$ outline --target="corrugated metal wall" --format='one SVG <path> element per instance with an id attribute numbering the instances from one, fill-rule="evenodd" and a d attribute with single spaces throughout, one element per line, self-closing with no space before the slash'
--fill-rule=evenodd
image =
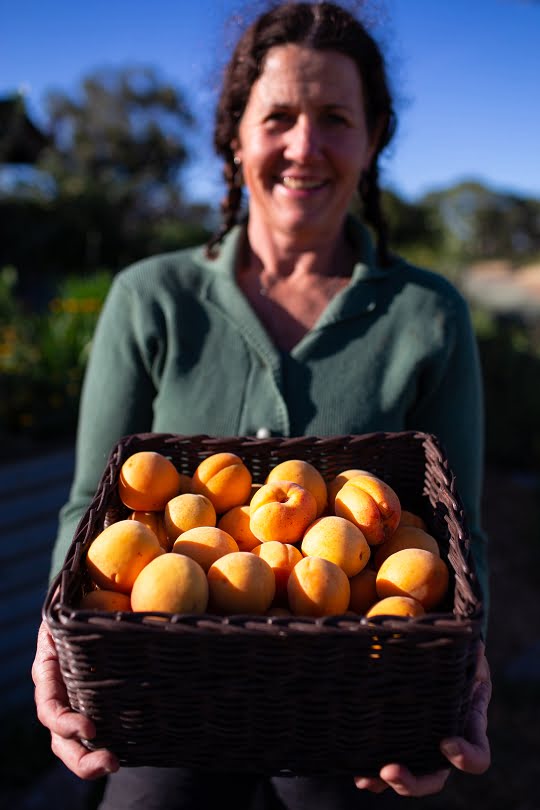
<path id="1" fill-rule="evenodd" d="M 33 704 L 33 685 L 30 672 L 34 656 L 37 630 L 41 620 L 41 608 L 46 594 L 51 553 L 57 527 L 58 511 L 67 498 L 73 472 L 74 454 L 72 450 L 64 450 L 33 459 L 0 466 L 0 692 L 3 696 L 0 706 L 0 716 L 19 708 L 27 708 Z"/>

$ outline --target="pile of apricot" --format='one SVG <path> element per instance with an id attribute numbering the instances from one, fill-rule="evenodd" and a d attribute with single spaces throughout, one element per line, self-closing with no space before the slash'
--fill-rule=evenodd
<path id="1" fill-rule="evenodd" d="M 284 460 L 272 469 L 263 483 L 253 483 L 250 470 L 238 455 L 228 452 L 214 453 L 200 462 L 192 476 L 179 473 L 170 459 L 158 452 L 142 451 L 130 456 L 121 467 L 117 494 L 132 514 L 100 531 L 88 548 L 85 562 L 94 588 L 82 598 L 81 608 L 150 612 L 319 616 L 339 614 L 419 616 L 438 607 L 449 588 L 449 568 L 440 555 L 439 545 L 421 517 L 403 509 L 395 490 L 375 474 L 359 469 L 345 470 L 327 483 L 313 464 L 301 459 Z"/>

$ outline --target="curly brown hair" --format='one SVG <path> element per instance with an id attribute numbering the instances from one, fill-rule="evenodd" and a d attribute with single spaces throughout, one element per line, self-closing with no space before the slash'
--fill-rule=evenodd
<path id="1" fill-rule="evenodd" d="M 383 56 L 378 45 L 362 23 L 346 9 L 332 2 L 285 2 L 273 6 L 248 27 L 240 38 L 226 68 L 217 108 L 214 132 L 214 148 L 224 161 L 223 171 L 227 190 L 221 205 L 222 221 L 220 229 L 207 243 L 208 256 L 215 255 L 217 247 L 227 233 L 238 221 L 242 203 L 242 185 L 240 167 L 235 164 L 233 144 L 237 138 L 239 124 L 247 104 L 252 86 L 263 72 L 265 56 L 272 47 L 294 43 L 318 50 L 333 50 L 351 58 L 357 66 L 364 90 L 366 122 L 370 133 L 378 136 L 377 149 L 370 166 L 362 175 L 358 188 L 366 221 L 373 227 L 377 237 L 378 258 L 381 264 L 389 263 L 388 228 L 381 208 L 378 178 L 378 156 L 394 136 L 396 118 Z"/>

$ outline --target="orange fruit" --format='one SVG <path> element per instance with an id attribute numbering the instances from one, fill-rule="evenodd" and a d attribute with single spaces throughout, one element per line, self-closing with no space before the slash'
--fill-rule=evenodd
<path id="1" fill-rule="evenodd" d="M 172 544 L 181 534 L 193 528 L 203 526 L 215 526 L 217 517 L 214 507 L 210 500 L 201 494 L 183 493 L 173 498 L 166 504 L 164 512 L 164 524 L 167 535 Z"/>
<path id="2" fill-rule="evenodd" d="M 144 524 L 154 532 L 162 548 L 166 551 L 170 550 L 170 543 L 168 539 L 164 524 L 162 512 L 155 512 L 133 511 L 129 519 L 138 521 Z"/>
<path id="3" fill-rule="evenodd" d="M 411 597 L 405 596 L 390 596 L 378 601 L 367 611 L 366 615 L 368 618 L 372 616 L 381 615 L 412 617 L 417 617 L 425 614 L 425 610 L 421 603 Z"/>
<path id="4" fill-rule="evenodd" d="M 387 557 L 377 572 L 376 588 L 380 599 L 390 596 L 409 596 L 419 601 L 427 611 L 440 603 L 447 591 L 449 582 L 449 571 L 445 562 L 436 554 L 428 550 L 416 548 L 407 548 L 398 551 Z"/>
<path id="5" fill-rule="evenodd" d="M 122 464 L 118 484 L 118 492 L 121 500 L 129 509 L 139 511 L 162 511 L 169 500 L 178 494 L 181 484 L 180 475 L 171 461 L 162 454 L 151 451 L 140 451 L 133 454 Z"/>
<path id="6" fill-rule="evenodd" d="M 80 606 L 81 609 L 96 609 L 106 611 L 131 611 L 131 604 L 129 595 L 115 591 L 103 590 L 95 590 L 89 592 L 81 599 Z"/>
<path id="7" fill-rule="evenodd" d="M 439 546 L 435 538 L 422 529 L 411 525 L 403 525 L 398 527 L 392 536 L 385 542 L 381 545 L 377 547 L 374 558 L 374 565 L 377 570 L 386 558 L 397 551 L 406 548 L 422 548 L 432 552 L 440 556 Z"/>
<path id="8" fill-rule="evenodd" d="M 271 541 L 260 544 L 252 549 L 252 553 L 263 559 L 269 564 L 273 571 L 275 577 L 276 589 L 275 599 L 279 601 L 286 601 L 287 597 L 287 583 L 291 572 L 295 565 L 302 559 L 302 555 L 299 549 L 291 544 L 281 543 L 277 541 Z"/>
<path id="9" fill-rule="evenodd" d="M 376 572 L 372 567 L 367 567 L 349 579 L 350 588 L 350 592 L 349 610 L 360 615 L 364 615 L 367 611 L 378 599 L 376 588 Z"/>
<path id="10" fill-rule="evenodd" d="M 134 583 L 131 594 L 132 611 L 159 611 L 171 613 L 204 613 L 208 602 L 208 585 L 205 573 L 199 564 L 187 556 L 170 552 L 162 555 L 151 562 L 141 571 Z"/>
<path id="11" fill-rule="evenodd" d="M 336 516 L 326 516 L 320 518 L 310 525 L 304 534 L 301 545 L 302 553 L 306 556 L 324 557 L 340 566 L 348 577 L 352 577 L 363 569 L 369 560 L 371 552 L 365 536 L 355 524 L 343 518 Z"/>
<path id="12" fill-rule="evenodd" d="M 252 477 L 250 472 L 242 460 L 235 454 L 227 452 L 214 453 L 199 463 L 192 478 L 192 492 L 206 496 L 212 503 L 218 515 L 222 514 L 235 506 L 245 504 L 249 499 L 251 493 Z"/>
<path id="13" fill-rule="evenodd" d="M 303 616 L 320 616 L 340 614 L 347 612 L 350 599 L 350 587 L 348 578 L 342 569 L 335 563 L 321 557 L 305 557 L 295 565 L 290 575 L 287 586 L 289 607 L 294 615 Z"/>
<path id="14" fill-rule="evenodd" d="M 310 463 L 304 460 L 298 459 L 290 459 L 282 462 L 275 466 L 268 475 L 266 483 L 278 481 L 290 481 L 295 483 L 310 491 L 315 499 L 317 506 L 316 517 L 320 516 L 326 508 L 328 497 L 326 484 L 320 472 Z"/>
<path id="15" fill-rule="evenodd" d="M 234 538 L 240 551 L 250 551 L 261 543 L 250 530 L 250 505 L 240 505 L 231 508 L 218 521 L 218 528 L 224 530 Z"/>
<path id="16" fill-rule="evenodd" d="M 235 540 L 226 532 L 216 527 L 208 526 L 198 526 L 184 532 L 174 541 L 172 552 L 186 555 L 199 563 L 206 573 L 210 567 L 216 560 L 225 555 L 238 550 L 238 546 Z"/>
<path id="17" fill-rule="evenodd" d="M 94 539 L 88 549 L 86 557 L 86 565 L 91 578 L 102 589 L 129 593 L 135 580 L 142 569 L 152 560 L 162 554 L 163 550 L 154 532 L 145 525 L 135 520 L 127 519 L 109 525 Z"/>
<path id="18" fill-rule="evenodd" d="M 265 614 L 272 603 L 275 593 L 275 578 L 271 567 L 265 560 L 250 552 L 238 551 L 225 555 L 214 562 L 209 569 L 207 575 L 210 593 L 210 600 L 211 608 L 222 614 Z"/>

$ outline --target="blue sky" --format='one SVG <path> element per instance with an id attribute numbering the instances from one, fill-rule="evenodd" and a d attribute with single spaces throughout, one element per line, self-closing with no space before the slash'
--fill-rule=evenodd
<path id="1" fill-rule="evenodd" d="M 410 199 L 466 178 L 475 178 L 497 189 L 540 197 L 540 2 L 536 0 L 380 0 L 367 4 L 379 21 L 375 30 L 385 50 L 398 102 L 399 125 L 397 135 L 383 163 L 383 181 Z M 74 90 L 82 76 L 97 67 L 138 63 L 155 65 L 166 79 L 177 82 L 185 91 L 201 124 L 191 144 L 196 155 L 184 178 L 192 198 L 215 202 L 222 194 L 219 165 L 213 158 L 211 148 L 211 116 L 221 61 L 228 53 L 236 29 L 230 18 L 265 4 L 222 0 L 94 0 L 82 4 L 71 0 L 0 0 L 0 95 L 25 86 L 30 111 L 38 123 L 43 123 L 43 100 L 46 89 Z"/>

